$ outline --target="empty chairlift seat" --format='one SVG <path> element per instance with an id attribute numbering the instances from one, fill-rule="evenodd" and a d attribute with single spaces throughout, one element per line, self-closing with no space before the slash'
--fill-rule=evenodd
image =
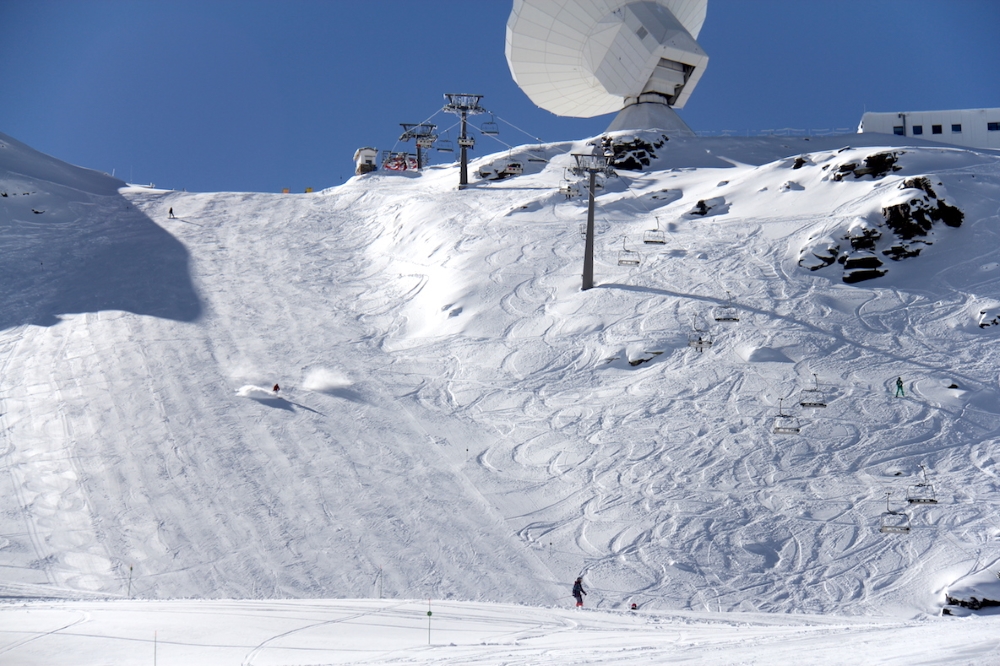
<path id="1" fill-rule="evenodd" d="M 657 245 L 662 245 L 666 244 L 666 234 L 660 229 L 659 220 L 657 216 L 656 221 L 656 228 L 653 230 L 648 230 L 644 233 L 643 240 L 644 244 Z"/>
<path id="2" fill-rule="evenodd" d="M 783 401 L 779 399 L 779 408 L 778 413 L 775 417 L 772 429 L 773 433 L 778 434 L 798 434 L 801 430 L 801 423 L 794 417 L 790 414 L 783 412 Z"/>
<path id="3" fill-rule="evenodd" d="M 727 290 L 727 305 L 715 308 L 713 312 L 713 317 L 716 321 L 723 322 L 734 323 L 739 321 L 739 317 L 737 309 L 733 305 L 731 295 Z"/>
<path id="4" fill-rule="evenodd" d="M 638 266 L 640 263 L 640 256 L 638 252 L 628 250 L 625 244 L 625 238 L 623 237 L 622 249 L 618 254 L 618 266 Z"/>
<path id="5" fill-rule="evenodd" d="M 818 378 L 814 372 L 814 387 L 805 389 L 802 392 L 799 403 L 802 407 L 811 408 L 827 408 L 827 399 L 820 387 L 818 383 Z"/>
<path id="6" fill-rule="evenodd" d="M 907 491 L 907 502 L 911 504 L 935 504 L 938 502 L 933 484 L 928 481 L 925 467 L 921 465 L 923 481 L 910 486 Z"/>
<path id="7" fill-rule="evenodd" d="M 495 117 L 491 113 L 491 120 L 481 123 L 480 130 L 484 135 L 494 136 L 499 134 L 499 129 L 498 125 L 495 121 Z"/>
<path id="8" fill-rule="evenodd" d="M 889 505 L 889 500 L 891 493 L 886 492 L 886 511 L 880 516 L 880 532 L 885 533 L 892 533 L 905 534 L 910 532 L 911 528 L 909 517 L 905 511 L 896 511 L 891 509 Z"/>

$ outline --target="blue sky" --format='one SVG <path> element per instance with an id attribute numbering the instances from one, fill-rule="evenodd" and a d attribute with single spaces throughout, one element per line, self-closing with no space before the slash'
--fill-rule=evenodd
<path id="1" fill-rule="evenodd" d="M 511 3 L 507 0 L 354 0 L 261 2 L 254 0 L 1 0 L 0 9 L 1 132 L 66 161 L 160 186 L 195 191 L 296 191 L 333 186 L 352 175 L 354 148 L 365 145 L 391 149 L 400 131 L 399 122 L 421 122 L 441 106 L 443 92 L 483 93 L 483 104 L 504 119 L 547 141 L 600 134 L 614 116 L 591 119 L 560 118 L 535 107 L 511 80 L 504 56 L 504 30 Z M 682 116 L 695 130 L 856 127 L 862 112 L 1000 106 L 1000 0 L 839 0 L 709 0 L 708 16 L 699 40 L 710 57 L 709 67 Z M 531 139 L 502 125 L 501 140 L 518 145 Z M 478 154 L 503 148 L 481 138 Z M 438 116 L 439 125 L 451 124 L 454 116 Z"/>

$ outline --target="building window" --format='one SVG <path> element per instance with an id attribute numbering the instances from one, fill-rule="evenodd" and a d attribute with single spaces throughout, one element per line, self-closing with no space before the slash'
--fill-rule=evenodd
<path id="1" fill-rule="evenodd" d="M 895 126 L 894 125 L 893 130 L 894 135 L 903 136 L 905 136 L 905 127 L 903 126 Z"/>
<path id="2" fill-rule="evenodd" d="M 923 129 L 922 125 L 916 125 L 912 126 L 912 134 L 915 135 L 922 135 L 923 131 Z"/>
<path id="3" fill-rule="evenodd" d="M 942 134 L 942 125 L 932 125 L 932 134 Z"/>
<path id="4" fill-rule="evenodd" d="M 988 125 L 988 131 L 1000 131 L 1000 122 L 989 122 Z"/>
<path id="5" fill-rule="evenodd" d="M 961 133 L 962 131 L 962 125 L 960 124 L 952 124 L 951 127 L 951 132 L 954 133 Z"/>

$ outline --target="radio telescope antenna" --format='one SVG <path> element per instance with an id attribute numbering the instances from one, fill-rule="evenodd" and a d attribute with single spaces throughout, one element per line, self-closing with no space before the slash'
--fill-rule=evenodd
<path id="1" fill-rule="evenodd" d="M 680 135 L 695 135 L 673 110 L 684 106 L 705 70 L 709 58 L 696 40 L 705 19 L 708 0 L 515 0 L 507 23 L 505 53 L 513 79 L 536 105 L 560 116 L 591 117 L 619 111 L 608 131 L 631 129 L 669 129 Z"/>
<path id="2" fill-rule="evenodd" d="M 416 145 L 417 155 L 417 171 L 424 167 L 423 150 L 431 148 L 438 137 L 434 132 L 438 126 L 431 124 L 417 124 L 401 123 L 404 133 L 399 137 L 399 141 L 404 141 L 414 140 Z"/>
<path id="3" fill-rule="evenodd" d="M 483 96 L 474 94 L 454 93 L 445 93 L 445 97 L 448 102 L 442 110 L 448 113 L 459 115 L 461 120 L 460 131 L 458 142 L 460 149 L 460 181 L 459 190 L 468 185 L 467 150 L 475 145 L 475 138 L 467 135 L 467 116 L 488 112 L 479 103 Z"/>

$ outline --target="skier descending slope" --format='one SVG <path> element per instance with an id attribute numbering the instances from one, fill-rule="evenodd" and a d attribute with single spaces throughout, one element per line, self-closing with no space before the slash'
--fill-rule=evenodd
<path id="1" fill-rule="evenodd" d="M 583 607 L 583 595 L 587 594 L 582 585 L 582 578 L 578 577 L 575 582 L 572 589 L 572 594 L 576 600 L 576 607 Z"/>
<path id="2" fill-rule="evenodd" d="M 901 397 L 899 396 L 905 397 L 904 388 L 904 384 L 901 377 L 897 377 L 896 384 L 896 392 L 895 397 Z"/>

